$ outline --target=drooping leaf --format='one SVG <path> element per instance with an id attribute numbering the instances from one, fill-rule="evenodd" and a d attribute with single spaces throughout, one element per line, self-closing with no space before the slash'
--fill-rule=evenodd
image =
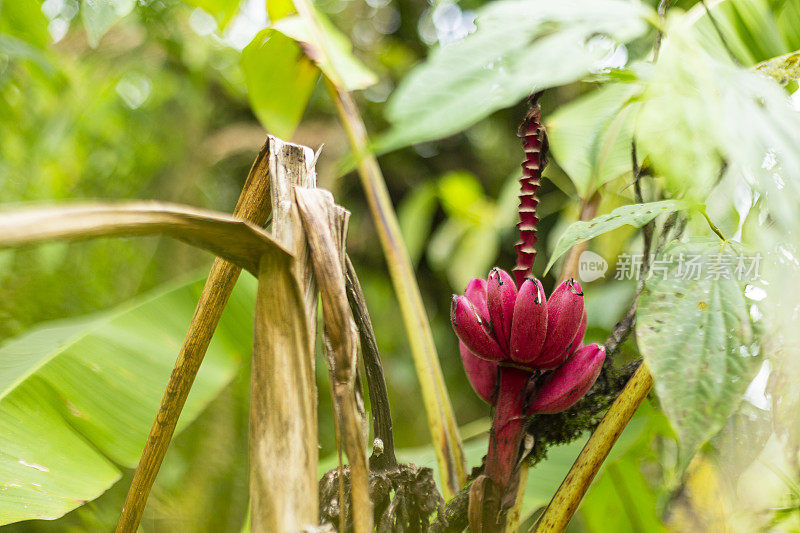
<path id="1" fill-rule="evenodd" d="M 208 250 L 254 273 L 258 273 L 258 265 L 263 253 L 270 252 L 286 253 L 263 228 L 244 220 L 222 213 L 176 204 L 140 201 L 113 203 L 78 203 L 70 205 L 40 206 L 4 211 L 0 211 L 0 249 L 47 242 L 76 240 L 102 237 L 162 235 L 169 236 Z"/>
<path id="2" fill-rule="evenodd" d="M 241 65 L 248 91 L 248 98 L 253 109 L 260 122 L 270 133 L 283 138 L 290 138 L 302 117 L 319 76 L 319 71 L 293 40 L 280 32 L 269 28 L 260 32 L 244 49 L 241 56 Z"/>
<path id="3" fill-rule="evenodd" d="M 119 310 L 89 317 L 44 324 L 0 346 L 0 524 L 35 518 L 54 519 L 103 493 L 121 474 L 112 462 L 131 469 L 136 465 L 202 287 L 200 281 L 176 286 L 141 298 Z M 180 432 L 231 379 L 241 359 L 248 354 L 235 351 L 243 344 L 233 335 L 250 335 L 255 286 L 253 277 L 243 277 L 230 300 L 183 411 L 178 427 Z"/>
<path id="4" fill-rule="evenodd" d="M 715 243 L 675 243 L 669 246 L 655 259 L 653 276 L 647 280 L 639 301 L 636 318 L 636 336 L 647 365 L 655 380 L 655 388 L 664 411 L 672 423 L 681 444 L 680 467 L 684 468 L 699 447 L 719 430 L 737 407 L 760 360 L 753 327 L 744 294 L 744 280 L 749 272 L 737 269 L 753 267 L 751 260 L 727 244 Z"/>
<path id="5" fill-rule="evenodd" d="M 134 0 L 82 0 L 81 7 L 81 12 L 83 23 L 87 33 L 89 43 L 92 48 L 97 47 L 102 36 L 117 22 L 122 18 L 131 12 L 135 4 Z"/>
<path id="6" fill-rule="evenodd" d="M 679 24 L 680 19 L 672 25 L 654 70 L 642 69 L 642 75 L 648 79 L 636 128 L 637 147 L 647 156 L 657 175 L 664 176 L 666 188 L 676 194 L 702 201 L 709 194 L 724 168 L 741 176 L 765 197 L 765 202 L 777 222 L 787 229 L 795 227 L 798 219 L 795 199 L 800 195 L 800 153 L 796 148 L 800 143 L 800 114 L 791 107 L 784 91 L 773 81 L 758 73 L 735 66 L 729 60 L 712 57 L 697 43 L 689 27 Z"/>
<path id="7" fill-rule="evenodd" d="M 601 61 L 615 46 L 640 36 L 648 27 L 644 20 L 651 11 L 641 4 L 614 0 L 593 1 L 573 0 L 555 3 L 524 0 L 501 0 L 487 5 L 478 12 L 476 32 L 459 42 L 442 46 L 433 51 L 428 59 L 407 76 L 392 96 L 387 109 L 387 116 L 393 127 L 379 143 L 381 151 L 413 143 L 444 137 L 462 130 L 497 110 L 514 104 L 535 91 L 576 81 L 593 71 L 603 69 Z"/>
<path id="8" fill-rule="evenodd" d="M 300 44 L 307 56 L 313 60 L 328 78 L 335 81 L 340 80 L 346 90 L 351 91 L 364 89 L 378 82 L 377 76 L 352 54 L 352 44 L 346 35 L 341 32 L 325 17 L 317 11 L 316 16 L 321 32 L 322 43 L 320 43 L 305 21 L 300 16 L 294 16 L 282 18 L 272 26 L 276 30 L 295 40 Z"/>
<path id="9" fill-rule="evenodd" d="M 214 17 L 218 23 L 220 27 L 224 29 L 239 9 L 240 0 L 182 0 L 187 4 L 191 6 L 201 8 Z"/>
<path id="10" fill-rule="evenodd" d="M 730 50 L 743 65 L 750 66 L 772 57 L 784 54 L 792 50 L 787 41 L 787 35 L 782 32 L 777 17 L 777 12 L 768 0 L 723 0 L 708 5 L 713 21 L 709 16 L 704 5 L 700 3 L 696 4 L 688 14 L 689 21 L 695 18 L 694 28 L 697 32 L 699 40 L 705 50 L 721 58 L 727 58 Z M 720 32 L 725 40 L 724 44 L 720 37 Z M 797 3 L 791 0 L 785 4 Z M 793 35 L 797 31 L 792 31 L 788 34 Z"/>
<path id="11" fill-rule="evenodd" d="M 589 221 L 579 221 L 572 223 L 559 238 L 547 265 L 545 269 L 546 274 L 558 258 L 565 253 L 573 246 L 625 225 L 630 225 L 638 228 L 646 224 L 659 215 L 689 208 L 690 203 L 676 200 L 665 200 L 663 201 L 628 205 L 617 208 L 608 214 L 599 216 Z"/>
<path id="12" fill-rule="evenodd" d="M 631 146 L 635 116 L 639 105 L 629 103 L 630 98 L 641 88 L 633 84 L 613 83 L 600 88 L 560 109 L 546 120 L 550 152 L 558 163 L 568 174 L 582 198 L 589 198 L 594 191 L 607 182 L 631 170 Z"/>

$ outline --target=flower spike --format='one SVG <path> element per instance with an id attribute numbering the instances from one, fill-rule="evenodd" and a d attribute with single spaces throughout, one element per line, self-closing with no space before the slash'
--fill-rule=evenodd
<path id="1" fill-rule="evenodd" d="M 536 230 L 539 219 L 536 212 L 539 200 L 536 194 L 541 183 L 542 171 L 547 163 L 548 140 L 545 128 L 541 120 L 541 108 L 534 98 L 529 111 L 519 130 L 518 135 L 523 138 L 523 147 L 525 151 L 525 159 L 522 165 L 523 174 L 520 180 L 521 184 L 519 211 L 520 220 L 517 226 L 519 234 L 519 240 L 515 245 L 517 256 L 517 262 L 513 271 L 518 287 L 531 273 L 536 254 L 535 245 L 538 239 Z"/>

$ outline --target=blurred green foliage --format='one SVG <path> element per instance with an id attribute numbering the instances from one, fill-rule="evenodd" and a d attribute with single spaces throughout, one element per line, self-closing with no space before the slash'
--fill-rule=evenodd
<path id="1" fill-rule="evenodd" d="M 173 356 L 180 348 L 201 287 L 196 280 L 141 298 L 118 311 L 44 324 L 0 347 L 0 425 L 4 429 L 0 434 L 0 470 L 4 479 L 0 518 L 3 523 L 33 518 L 55 519 L 75 507 L 77 501 L 94 499 L 121 477 L 114 464 L 131 469 L 136 466 L 154 414 L 164 393 L 164 382 L 171 373 Z M 186 404 L 177 431 L 184 429 L 232 380 L 250 350 L 239 339 L 252 337 L 251 317 L 255 299 L 255 281 L 245 277 L 234 292 Z"/>
<path id="2" fill-rule="evenodd" d="M 633 201 L 630 143 L 634 131 L 654 178 L 645 182 L 645 201 L 684 196 L 704 204 L 727 236 L 742 235 L 758 245 L 756 198 L 744 206 L 730 194 L 745 181 L 764 193 L 772 215 L 785 230 L 796 226 L 797 179 L 785 190 L 770 182 L 772 166 L 761 165 L 765 149 L 795 147 L 797 118 L 782 111 L 785 94 L 769 82 L 735 66 L 729 55 L 746 67 L 800 49 L 800 3 L 796 0 L 725 0 L 712 5 L 713 21 L 695 0 L 675 1 L 667 28 L 676 35 L 655 67 L 649 61 L 655 36 L 653 0 L 641 5 L 615 0 L 615 12 L 587 7 L 579 18 L 546 4 L 563 26 L 556 31 L 536 17 L 515 19 L 517 2 L 491 3 L 476 0 L 430 3 L 424 0 L 320 0 L 316 5 L 339 52 L 332 65 L 316 65 L 302 54 L 316 43 L 291 19 L 292 5 L 284 0 L 81 0 L 5 0 L 0 3 L 0 197 L 6 206 L 24 202 L 96 198 L 153 198 L 230 211 L 267 130 L 314 147 L 325 144 L 318 166 L 319 181 L 352 213 L 348 249 L 362 280 L 384 362 L 399 456 L 433 464 L 417 379 L 380 248 L 357 178 L 340 172 L 349 148 L 319 80 L 319 69 L 346 73 L 370 132 L 383 133 L 381 163 L 417 274 L 459 424 L 484 423 L 489 409 L 473 394 L 462 371 L 448 312 L 449 297 L 492 266 L 513 267 L 518 178 L 522 152 L 515 130 L 525 111 L 515 104 L 534 88 L 551 87 L 541 99 L 554 150 L 539 197 L 541 248 L 533 271 L 541 275 L 562 234 L 578 216 L 578 199 L 602 188 L 601 216 Z M 184 245 L 160 239 L 120 239 L 0 251 L 0 340 L 15 336 L 41 322 L 105 310 L 209 263 L 209 257 Z M 143 531 L 239 531 L 247 509 L 247 365 L 173 444 L 155 487 L 142 524 Z M 671 427 L 659 410 L 646 406 L 637 421 L 637 434 L 610 461 L 584 502 L 575 531 L 658 531 L 667 517 L 678 530 L 687 523 L 665 512 L 672 502 L 677 510 L 698 505 L 675 478 L 678 450 Z M 626 310 L 635 290 L 631 283 L 613 281 L 614 259 L 623 251 L 641 251 L 640 234 L 627 225 L 590 240 L 589 248 L 610 261 L 606 276 L 587 285 L 588 341 L 603 341 Z M 109 529 L 115 521 L 131 476 L 126 468 L 120 481 L 103 495 L 54 522 L 30 521 L 7 527 L 9 531 L 96 531 Z M 552 459 L 531 472 L 529 512 L 543 504 L 581 445 L 553 449 Z M 335 445 L 326 370 L 319 360 L 321 457 L 334 457 Z M 593 49 L 567 53 L 592 35 L 598 24 L 617 40 L 600 40 Z M 515 74 L 507 78 L 484 68 L 499 52 Z M 496 24 L 466 41 L 480 12 Z M 235 330 L 235 351 L 248 353 L 251 333 Z M 467 442 L 471 467 L 479 463 L 482 445 L 479 438 Z M 800 165 L 790 149 L 782 168 L 794 173 Z M 709 236 L 705 222 L 692 220 L 689 233 Z M 622 363 L 639 354 L 631 341 L 618 357 Z M 708 474 L 703 464 L 686 474 L 690 481 Z M 557 278 L 557 265 L 544 279 L 548 293 Z M 723 160 L 737 170 L 717 179 Z M 681 33 L 679 23 L 694 24 L 695 30 Z M 513 82 L 492 93 L 497 80 Z M 270 29 L 268 15 L 285 26 Z M 508 36 L 510 19 L 519 33 Z M 599 56 L 607 67 L 595 68 Z"/>

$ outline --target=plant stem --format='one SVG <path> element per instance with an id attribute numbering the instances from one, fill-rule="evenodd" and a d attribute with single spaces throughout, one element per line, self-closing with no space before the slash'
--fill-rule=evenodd
<path id="1" fill-rule="evenodd" d="M 643 238 L 643 259 L 640 268 L 640 276 L 642 283 L 645 278 L 644 274 L 649 271 L 650 255 L 656 221 L 652 220 L 644 225 L 642 232 Z M 631 149 L 632 171 L 634 179 L 634 193 L 636 202 L 640 204 L 644 203 L 641 184 L 642 174 L 642 168 L 639 164 L 637 154 L 635 138 L 631 142 Z"/>
<path id="2" fill-rule="evenodd" d="M 577 276 L 580 256 L 588 248 L 588 241 L 585 241 L 572 247 L 565 258 L 562 267 L 559 283 Z M 601 196 L 598 190 L 588 200 L 582 199 L 579 210 L 579 220 L 584 221 L 588 221 L 595 217 L 601 200 Z"/>
<path id="3" fill-rule="evenodd" d="M 653 62 L 656 62 L 659 54 L 664 34 L 663 30 L 666 20 L 666 13 L 669 8 L 670 0 L 660 0 L 658 5 L 657 12 L 659 19 L 659 25 L 654 44 Z"/>
<path id="4" fill-rule="evenodd" d="M 704 208 L 701 212 L 708 224 L 711 229 L 723 242 L 727 242 L 727 240 L 723 234 L 719 229 L 712 221 Z"/>
<path id="5" fill-rule="evenodd" d="M 228 299 L 242 269 L 218 257 L 214 262 L 198 303 L 165 391 L 163 398 L 129 489 L 123 509 L 116 528 L 117 532 L 136 532 L 151 489 L 164 457 L 183 407 Z M 268 166 L 269 154 L 269 141 L 263 146 L 252 167 L 234 211 L 234 215 L 259 225 L 265 224 L 271 212 L 270 205 Z"/>
<path id="6" fill-rule="evenodd" d="M 358 409 L 355 390 L 357 370 L 358 337 L 357 328 L 347 299 L 344 267 L 344 240 L 349 212 L 335 205 L 330 195 L 317 190 L 297 188 L 295 192 L 303 225 L 310 249 L 315 277 L 320 293 L 325 327 L 324 332 L 325 344 L 330 355 L 332 386 L 334 393 L 334 409 L 338 418 L 342 443 L 348 457 L 350 468 L 351 507 L 354 533 L 368 533 L 373 530 L 373 514 L 369 491 L 369 470 L 362 429 L 364 422 L 363 415 Z M 340 509 L 345 509 L 346 502 L 340 500 Z M 339 523 L 344 528 L 345 521 L 342 515 Z M 340 239 L 334 238 L 334 234 L 341 235 Z M 327 229 L 326 222 L 332 227 Z"/>
<path id="7" fill-rule="evenodd" d="M 519 458 L 520 446 L 526 425 L 524 414 L 524 406 L 526 387 L 532 375 L 529 370 L 508 366 L 499 366 L 499 381 L 487 456 L 486 455 L 484 475 L 480 476 L 470 489 L 469 518 L 471 529 L 484 533 L 505 531 L 506 512 L 515 502 L 519 485 Z"/>
<path id="8" fill-rule="evenodd" d="M 595 476 L 618 438 L 652 388 L 653 379 L 643 362 L 626 385 L 586 444 L 564 480 L 541 517 L 530 531 L 535 533 L 564 532 Z"/>
<path id="9" fill-rule="evenodd" d="M 290 144 L 270 136 L 270 199 L 272 203 L 271 235 L 293 253 L 289 259 L 273 254 L 265 254 L 260 261 L 254 320 L 253 352 L 250 377 L 249 444 L 250 532 L 296 531 L 318 523 L 318 397 L 315 375 L 315 342 L 317 330 L 318 300 L 310 259 L 314 257 L 299 217 L 295 193 L 298 188 L 315 188 L 314 152 L 308 147 Z"/>
<path id="10" fill-rule="evenodd" d="M 527 383 L 531 376 L 530 372 L 522 369 L 510 367 L 500 367 L 500 373 L 499 394 L 493 419 L 485 472 L 502 490 L 508 487 L 516 468 L 520 444 L 525 425 L 523 417 L 523 409 L 524 397 Z"/>

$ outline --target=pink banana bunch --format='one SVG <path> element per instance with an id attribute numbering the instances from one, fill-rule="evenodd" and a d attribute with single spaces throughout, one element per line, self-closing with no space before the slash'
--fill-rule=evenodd
<path id="1" fill-rule="evenodd" d="M 517 134 L 522 138 L 525 158 L 522 164 L 516 265 L 513 271 L 514 279 L 502 269 L 493 268 L 486 280 L 476 278 L 469 283 L 463 296 L 453 295 L 450 320 L 459 339 L 461 358 L 471 384 L 480 397 L 494 406 L 491 435 L 484 474 L 475 479 L 470 490 L 469 503 L 470 527 L 475 531 L 502 531 L 505 520 L 505 510 L 513 504 L 515 488 L 518 482 L 518 460 L 526 418 L 534 414 L 557 413 L 574 405 L 596 381 L 605 359 L 605 348 L 599 344 L 583 345 L 587 322 L 581 285 L 571 279 L 560 284 L 547 299 L 541 283 L 531 275 L 536 254 L 538 191 L 547 160 L 548 140 L 536 94 L 530 101 L 530 108 Z"/>
<path id="2" fill-rule="evenodd" d="M 605 358 L 605 348 L 599 344 L 582 345 L 587 323 L 582 290 L 579 283 L 571 279 L 560 284 L 547 299 L 540 281 L 532 277 L 524 280 L 518 289 L 509 273 L 494 267 L 486 280 L 475 278 L 469 284 L 463 296 L 454 295 L 451 306 L 451 321 L 459 340 L 462 361 L 471 384 L 480 397 L 495 407 L 492 434 L 486 465 L 486 473 L 502 490 L 507 489 L 514 475 L 525 418 L 536 413 L 557 413 L 574 405 L 593 385 L 598 376 Z M 541 380 L 531 381 L 541 375 Z"/>

